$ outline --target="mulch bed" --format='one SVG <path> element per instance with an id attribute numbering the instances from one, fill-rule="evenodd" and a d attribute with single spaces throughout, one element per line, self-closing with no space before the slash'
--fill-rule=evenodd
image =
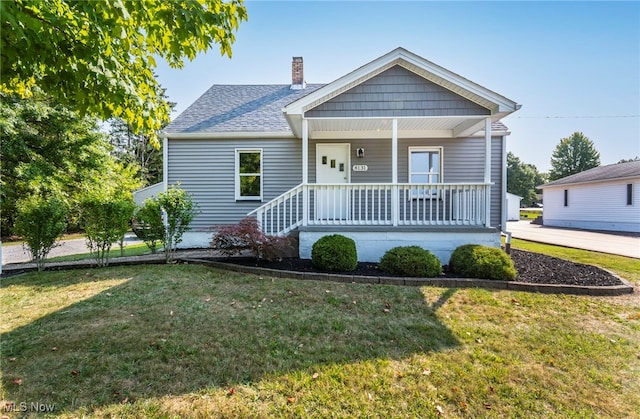
<path id="1" fill-rule="evenodd" d="M 511 256 L 518 273 L 515 281 L 528 283 L 564 285 L 607 286 L 622 285 L 620 279 L 609 272 L 597 267 L 573 262 L 537 253 L 511 249 Z M 281 261 L 273 262 L 262 261 L 258 263 L 252 258 L 239 258 L 235 257 L 224 260 L 224 262 L 272 269 L 303 272 L 323 272 L 313 267 L 310 260 L 295 258 L 286 258 Z M 353 272 L 343 272 L 343 274 L 367 276 L 394 276 L 380 271 L 376 263 L 361 262 Z M 440 278 L 455 277 L 459 276 L 446 272 L 446 266 L 445 272 Z"/>

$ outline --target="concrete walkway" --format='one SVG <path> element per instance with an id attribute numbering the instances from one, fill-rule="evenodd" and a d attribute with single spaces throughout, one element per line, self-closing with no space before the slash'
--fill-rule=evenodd
<path id="1" fill-rule="evenodd" d="M 596 251 L 600 252 L 625 256 L 640 259 L 640 235 L 632 233 L 598 232 L 583 230 L 551 227 L 532 224 L 530 220 L 522 220 L 507 223 L 507 230 L 512 232 L 512 237 L 527 240 L 567 247 Z"/>

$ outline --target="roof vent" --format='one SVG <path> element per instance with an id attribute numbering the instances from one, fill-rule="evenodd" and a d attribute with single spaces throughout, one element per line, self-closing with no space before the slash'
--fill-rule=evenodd
<path id="1" fill-rule="evenodd" d="M 291 89 L 303 89 L 307 86 L 304 80 L 303 61 L 303 57 L 293 57 L 292 66 L 292 80 Z"/>

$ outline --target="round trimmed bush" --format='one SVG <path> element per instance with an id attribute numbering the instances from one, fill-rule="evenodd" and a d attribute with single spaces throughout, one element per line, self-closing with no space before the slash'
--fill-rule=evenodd
<path id="1" fill-rule="evenodd" d="M 417 246 L 406 246 L 402 247 L 396 247 L 387 251 L 381 259 L 378 268 L 383 271 L 390 274 L 414 277 L 435 277 L 442 273 L 442 266 L 438 258 L 429 251 Z"/>
<path id="2" fill-rule="evenodd" d="M 512 280 L 516 277 L 517 272 L 509 255 L 497 248 L 486 246 L 469 244 L 460 246 L 454 250 L 449 263 L 449 270 L 454 273 L 464 277 L 468 277 L 484 279 L 507 280 Z"/>
<path id="3" fill-rule="evenodd" d="M 341 235 L 336 234 L 324 236 L 313 244 L 311 256 L 313 265 L 317 268 L 328 271 L 341 272 L 346 272 L 353 271 L 357 265 L 357 254 L 355 242 L 351 239 Z"/>

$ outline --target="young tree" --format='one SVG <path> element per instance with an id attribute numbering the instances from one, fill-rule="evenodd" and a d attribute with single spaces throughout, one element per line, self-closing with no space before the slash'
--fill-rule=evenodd
<path id="1" fill-rule="evenodd" d="M 160 193 L 156 199 L 160 207 L 163 212 L 165 233 L 163 240 L 163 246 L 167 263 L 171 262 L 178 244 L 182 241 L 183 234 L 189 229 L 189 225 L 198 213 L 197 205 L 194 203 L 190 194 L 182 189 L 178 186 L 171 186 L 167 191 Z"/>
<path id="2" fill-rule="evenodd" d="M 144 201 L 143 206 L 138 208 L 135 213 L 132 225 L 133 230 L 137 237 L 145 242 L 154 255 L 157 251 L 158 245 L 164 241 L 165 235 L 165 229 L 162 217 L 162 211 L 158 200 L 154 198 L 149 198 Z"/>
<path id="3" fill-rule="evenodd" d="M 60 198 L 54 195 L 32 195 L 19 201 L 17 205 L 18 211 L 16 222 L 16 232 L 23 237 L 39 271 L 43 271 L 45 264 L 45 260 L 50 251 L 55 247 L 58 237 L 65 231 L 66 225 L 65 221 L 66 211 L 66 205 Z"/>
<path id="4" fill-rule="evenodd" d="M 99 267 L 107 266 L 109 262 L 110 250 L 113 244 L 122 239 L 129 228 L 129 223 L 133 215 L 135 205 L 130 195 L 122 194 L 106 195 L 102 194 L 93 194 L 86 197 L 82 202 L 82 207 L 83 223 L 87 239 L 87 244 Z"/>
<path id="5" fill-rule="evenodd" d="M 153 73 L 157 57 L 165 59 L 171 67 L 181 68 L 185 59 L 193 60 L 198 53 L 206 52 L 218 43 L 222 55 L 232 56 L 231 46 L 240 23 L 248 17 L 242 0 L 167 1 L 163 0 L 128 1 L 116 0 L 102 1 L 42 0 L 35 2 L 22 0 L 0 1 L 0 91 L 27 97 L 38 87 L 61 104 L 75 107 L 81 112 L 96 115 L 104 120 L 114 117 L 124 119 L 136 133 L 144 132 L 157 143 L 156 131 L 169 119 L 170 108 Z"/>
<path id="6" fill-rule="evenodd" d="M 536 186 L 545 183 L 544 175 L 539 173 L 535 165 L 524 163 L 510 151 L 507 155 L 507 191 L 523 197 L 522 204 L 527 207 L 532 206 L 537 200 Z"/>
<path id="7" fill-rule="evenodd" d="M 552 181 L 572 175 L 596 167 L 600 166 L 600 155 L 595 148 L 593 142 L 581 132 L 575 132 L 569 137 L 562 139 L 553 152 L 551 160 L 551 169 L 549 173 L 549 180 Z"/>

